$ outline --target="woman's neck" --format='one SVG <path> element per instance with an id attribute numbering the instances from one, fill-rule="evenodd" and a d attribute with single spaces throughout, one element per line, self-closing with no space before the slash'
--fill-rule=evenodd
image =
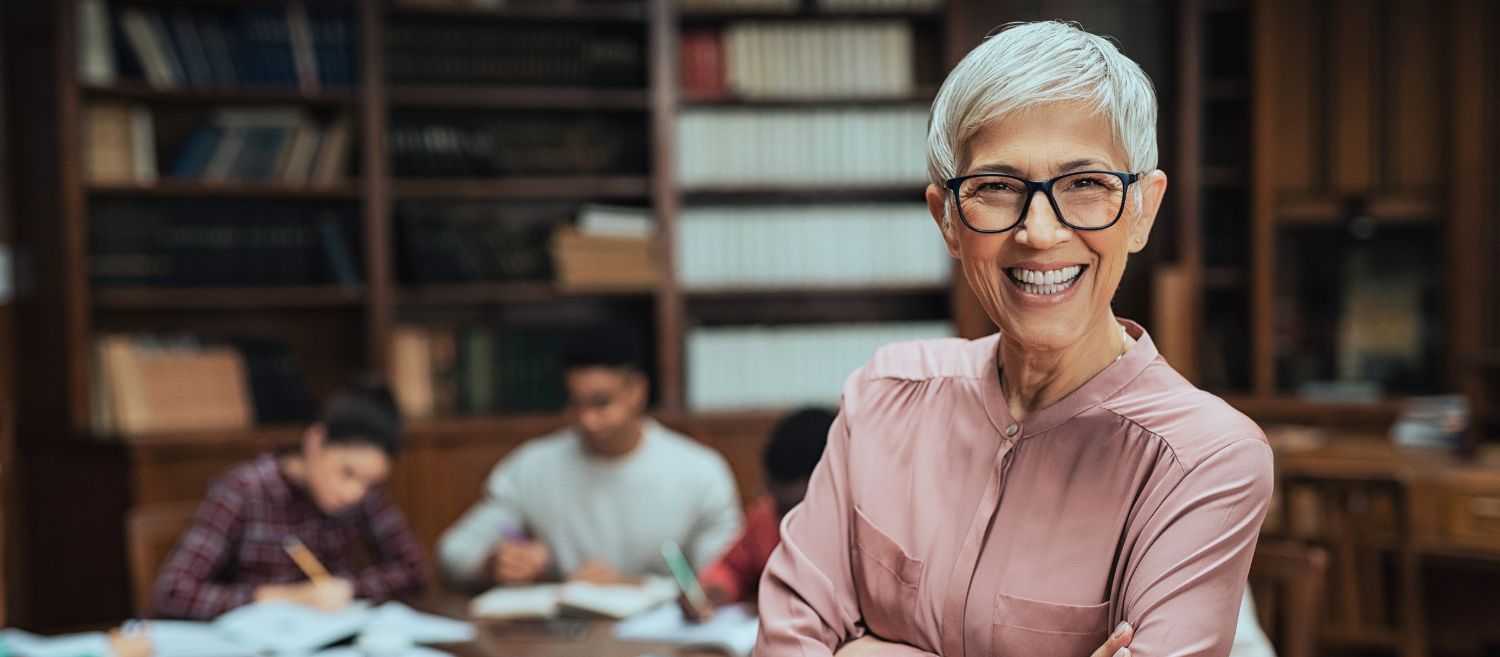
<path id="1" fill-rule="evenodd" d="M 280 471 L 289 481 L 299 486 L 305 485 L 306 477 L 305 463 L 300 454 L 292 453 L 286 453 L 277 456 L 277 464 Z"/>
<path id="2" fill-rule="evenodd" d="M 1019 422 L 1070 394 L 1118 359 L 1133 342 L 1122 330 L 1111 313 L 1076 343 L 1055 350 L 1040 350 L 1028 348 L 1002 334 L 999 343 L 1001 369 L 999 373 L 1003 392 L 1012 417 Z"/>

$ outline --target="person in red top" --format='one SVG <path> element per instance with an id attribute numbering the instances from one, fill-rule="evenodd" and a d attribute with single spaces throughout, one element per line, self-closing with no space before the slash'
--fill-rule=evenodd
<path id="1" fill-rule="evenodd" d="M 194 521 L 160 571 L 154 589 L 154 616 L 165 618 L 209 619 L 250 602 L 281 600 L 332 610 L 344 607 L 356 597 L 378 601 L 422 588 L 428 577 L 422 552 L 402 513 L 381 487 L 391 472 L 402 442 L 399 412 L 388 388 L 372 381 L 335 395 L 295 450 L 266 454 L 229 470 L 212 483 Z M 296 536 L 334 576 L 320 583 L 311 582 L 286 552 L 282 540 Z"/>
<path id="2" fill-rule="evenodd" d="M 763 571 L 772 553 L 780 542 L 779 527 L 781 519 L 804 498 L 812 471 L 820 459 L 835 415 L 827 410 L 809 408 L 798 411 L 783 419 L 774 429 L 763 456 L 767 491 L 747 510 L 742 535 L 700 574 L 700 583 L 709 602 L 709 606 L 694 608 L 684 600 L 683 607 L 688 617 L 698 620 L 711 618 L 715 607 L 754 598 Z"/>

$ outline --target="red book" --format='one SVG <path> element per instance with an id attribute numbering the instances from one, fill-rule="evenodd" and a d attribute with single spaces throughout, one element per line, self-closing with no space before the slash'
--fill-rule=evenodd
<path id="1" fill-rule="evenodd" d="M 682 65 L 682 87 L 688 99 L 721 98 L 726 95 L 722 41 L 720 33 L 716 30 L 691 30 L 683 32 L 680 40 Z"/>

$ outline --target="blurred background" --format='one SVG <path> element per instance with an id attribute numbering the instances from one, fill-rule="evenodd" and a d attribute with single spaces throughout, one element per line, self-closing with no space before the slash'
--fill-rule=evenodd
<path id="1" fill-rule="evenodd" d="M 1113 38 L 1156 82 L 1168 198 L 1147 250 L 1132 258 L 1114 309 L 1144 324 L 1174 367 L 1262 423 L 1278 452 L 1278 493 L 1254 572 L 1266 620 L 1284 654 L 1500 655 L 1500 228 L 1500 6 L 1481 0 L 341 0 L 6 0 L 0 13 L 4 127 L 0 142 L 0 500 L 4 500 L 0 624 L 49 629 L 129 617 L 153 553 L 151 518 L 195 502 L 214 474 L 267 448 L 294 444 L 320 400 L 358 371 L 386 375 L 413 422 L 391 489 L 428 548 L 473 499 L 491 465 L 525 439 L 564 424 L 555 350 L 568 333 L 602 325 L 626 327 L 651 354 L 653 414 L 723 452 L 751 501 L 766 431 L 785 408 L 836 403 L 841 380 L 886 341 L 993 331 L 950 262 L 924 205 L 926 109 L 949 68 L 995 27 L 1014 20 L 1066 19 Z"/>

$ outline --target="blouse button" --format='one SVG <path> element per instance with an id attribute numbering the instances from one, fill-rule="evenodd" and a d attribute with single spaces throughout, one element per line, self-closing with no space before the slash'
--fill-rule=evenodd
<path id="1" fill-rule="evenodd" d="M 1011 423 L 1005 430 L 1005 435 L 1008 437 L 1014 437 L 1018 433 L 1020 426 L 1016 423 Z"/>

